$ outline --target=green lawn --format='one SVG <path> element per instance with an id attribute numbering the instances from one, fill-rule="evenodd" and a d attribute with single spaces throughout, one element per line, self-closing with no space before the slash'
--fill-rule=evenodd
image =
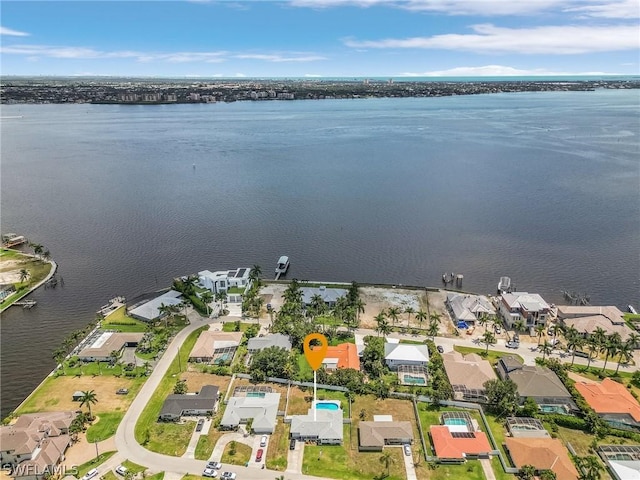
<path id="1" fill-rule="evenodd" d="M 234 455 L 231 455 L 230 450 L 231 441 L 225 447 L 222 457 L 221 462 L 236 465 L 243 466 L 249 461 L 251 457 L 252 449 L 250 446 L 237 442 L 235 443 L 236 451 Z"/>
<path id="2" fill-rule="evenodd" d="M 241 295 L 244 293 L 245 289 L 246 288 L 240 287 L 232 287 L 227 290 L 227 291 L 228 294 L 233 295 Z"/>
<path id="3" fill-rule="evenodd" d="M 147 476 L 145 480 L 163 480 L 164 478 L 165 473 L 163 472 L 161 472 L 148 477 Z"/>
<path id="4" fill-rule="evenodd" d="M 114 455 L 117 451 L 111 451 L 107 452 L 101 453 L 98 457 L 78 466 L 77 467 L 77 473 L 76 477 L 79 478 L 83 476 L 90 470 L 94 468 L 103 463 Z"/>
<path id="5" fill-rule="evenodd" d="M 52 265 L 48 262 L 24 255 L 21 252 L 5 250 L 2 251 L 1 260 L 9 259 L 16 260 L 21 260 L 20 264 L 16 267 L 19 270 L 24 268 L 28 271 L 30 275 L 26 282 L 15 284 L 17 292 L 8 297 L 0 303 L 0 309 L 7 307 L 27 294 L 31 286 L 36 284 L 43 280 L 51 272 Z"/>
<path id="6" fill-rule="evenodd" d="M 329 446 L 322 446 L 306 445 L 303 460 L 302 473 L 310 475 L 333 478 L 344 480 L 368 480 L 384 472 L 384 467 L 380 461 L 382 452 L 358 452 L 357 448 L 349 449 L 350 441 L 350 431 L 349 426 L 345 424 L 343 445 Z M 390 467 L 390 475 L 384 480 L 402 480 L 406 478 L 402 449 L 398 448 L 387 448 L 394 461 Z"/>
<path id="7" fill-rule="evenodd" d="M 497 480 L 514 480 L 516 479 L 515 475 L 505 473 L 503 469 L 499 459 L 497 456 L 493 456 L 491 460 L 492 467 Z"/>
<path id="8" fill-rule="evenodd" d="M 479 461 L 475 460 L 471 460 L 461 465 L 446 465 L 438 464 L 434 470 L 429 470 L 429 480 L 435 480 L 485 480 L 485 477 Z M 429 468 L 427 465 L 423 468 Z"/>
<path id="9" fill-rule="evenodd" d="M 114 412 L 112 413 L 100 413 L 98 422 L 88 428 L 86 434 L 87 441 L 90 443 L 98 442 L 106 439 L 114 435 L 120 422 L 124 416 L 124 412 Z"/>
<path id="10" fill-rule="evenodd" d="M 106 362 L 90 362 L 86 363 L 82 362 L 75 356 L 63 363 L 63 371 L 66 376 L 115 376 L 138 377 L 142 377 L 146 376 L 146 369 L 142 366 L 143 362 L 139 362 L 139 366 L 135 367 L 131 370 L 126 370 L 124 364 L 118 364 L 112 367 Z"/>
<path id="11" fill-rule="evenodd" d="M 225 332 L 235 332 L 236 330 L 236 322 L 225 322 L 223 325 L 222 331 Z M 244 332 L 251 326 L 257 324 L 253 323 L 240 322 L 240 332 Z"/>
<path id="12" fill-rule="evenodd" d="M 119 480 L 118 478 L 113 471 L 109 471 L 104 474 L 104 475 L 100 477 L 100 480 Z"/>
<path id="13" fill-rule="evenodd" d="M 103 319 L 101 323 L 103 328 L 111 330 L 116 330 L 122 332 L 144 332 L 148 330 L 148 324 L 133 318 L 126 314 L 126 307 L 122 306 L 108 315 L 108 316 Z"/>
<path id="14" fill-rule="evenodd" d="M 488 355 L 485 357 L 485 348 L 478 348 L 458 346 L 456 345 L 453 349 L 463 354 L 474 353 L 479 354 L 485 358 L 493 365 L 497 364 L 498 359 L 505 356 L 514 356 L 523 362 L 522 357 L 514 353 L 506 352 L 501 352 L 488 349 Z"/>
<path id="15" fill-rule="evenodd" d="M 194 430 L 196 422 L 192 421 L 188 421 L 183 424 L 178 424 L 167 422 L 156 422 L 149 427 L 149 440 L 145 446 L 148 449 L 154 452 L 178 457 L 183 455 L 185 452 Z"/>
<path id="16" fill-rule="evenodd" d="M 134 463 L 128 460 L 126 460 L 121 464 L 124 466 L 131 472 L 135 474 L 147 470 L 147 467 L 142 466 Z"/>
<path id="17" fill-rule="evenodd" d="M 503 425 L 502 421 L 495 416 L 489 413 L 485 412 L 485 416 L 495 439 L 499 450 L 501 451 L 505 460 L 508 464 L 510 463 L 508 458 L 506 455 L 503 445 L 505 441 L 506 431 Z"/>
<path id="18" fill-rule="evenodd" d="M 176 382 L 179 378 L 180 370 L 180 366 L 186 367 L 188 363 L 188 357 L 200 333 L 208 328 L 208 326 L 204 326 L 193 332 L 187 337 L 182 346 L 179 353 L 179 357 L 174 358 L 164 377 L 143 411 L 139 418 L 135 428 L 135 437 L 137 441 L 154 452 L 153 447 L 161 448 L 167 447 L 162 445 L 164 439 L 155 437 L 155 433 L 160 433 L 159 430 L 153 430 L 152 427 L 158 424 L 157 419 L 165 399 L 172 392 Z M 168 450 L 178 451 L 187 446 L 187 444 L 182 445 L 172 445 L 168 447 Z"/>
<path id="19" fill-rule="evenodd" d="M 275 429 L 269 440 L 266 461 L 266 465 L 268 469 L 280 471 L 286 470 L 288 461 L 289 435 L 290 427 L 279 418 Z"/>

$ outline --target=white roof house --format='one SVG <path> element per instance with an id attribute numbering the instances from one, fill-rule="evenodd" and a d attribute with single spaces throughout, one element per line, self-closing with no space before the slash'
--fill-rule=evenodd
<path id="1" fill-rule="evenodd" d="M 455 322 L 460 321 L 464 321 L 472 324 L 483 315 L 490 317 L 495 317 L 496 311 L 492 304 L 486 296 L 454 293 L 448 293 L 446 303 Z"/>
<path id="2" fill-rule="evenodd" d="M 279 333 L 269 334 L 259 337 L 255 337 L 248 339 L 247 348 L 249 352 L 253 353 L 273 346 L 283 348 L 288 351 L 292 349 L 292 345 L 289 337 Z"/>
<path id="3" fill-rule="evenodd" d="M 514 323 L 520 320 L 524 321 L 526 327 L 533 327 L 540 324 L 544 325 L 551 308 L 544 299 L 538 294 L 531 294 L 527 292 L 514 292 L 501 295 L 500 312 L 510 328 L 513 327 Z"/>
<path id="4" fill-rule="evenodd" d="M 252 419 L 252 430 L 258 434 L 272 434 L 276 425 L 276 420 L 281 393 L 264 393 L 264 396 L 254 397 L 231 397 L 226 407 L 225 412 L 220 423 L 221 428 L 235 428 L 240 424 Z"/>
<path id="5" fill-rule="evenodd" d="M 250 268 L 236 268 L 238 269 L 212 272 L 205 270 L 198 273 L 199 281 L 200 285 L 214 293 L 221 292 L 226 292 L 229 288 L 236 287 L 242 288 L 247 286 L 249 282 Z"/>
<path id="6" fill-rule="evenodd" d="M 411 365 L 426 366 L 429 359 L 429 353 L 426 345 L 410 344 L 385 342 L 385 361 L 389 368 L 395 370 L 400 365 Z"/>
<path id="7" fill-rule="evenodd" d="M 169 291 L 155 298 L 132 309 L 128 312 L 130 316 L 143 321 L 151 322 L 161 318 L 162 314 L 159 309 L 163 305 L 178 305 L 181 303 L 180 296 L 181 298 L 181 293 L 174 290 L 169 290 Z"/>
<path id="8" fill-rule="evenodd" d="M 308 306 L 312 304 L 312 299 L 315 295 L 319 295 L 328 306 L 333 306 L 340 297 L 345 297 L 348 293 L 346 289 L 338 288 L 328 288 L 324 285 L 319 287 L 301 287 L 301 291 L 303 296 L 303 303 Z"/>
<path id="9" fill-rule="evenodd" d="M 342 444 L 343 440 L 343 412 L 341 409 L 335 410 L 329 410 L 321 409 L 316 411 L 314 421 L 314 409 L 311 407 L 306 415 L 297 415 L 292 417 L 291 422 L 290 434 L 292 439 L 307 441 L 314 441 L 320 444 Z"/>

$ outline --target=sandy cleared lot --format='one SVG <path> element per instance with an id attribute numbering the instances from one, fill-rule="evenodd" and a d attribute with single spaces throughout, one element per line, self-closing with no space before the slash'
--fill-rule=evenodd
<path id="1" fill-rule="evenodd" d="M 26 413 L 44 411 L 78 410 L 80 403 L 72 400 L 72 394 L 77 391 L 94 390 L 97 398 L 98 402 L 92 406 L 92 411 L 96 414 L 103 412 L 125 411 L 133 399 L 144 379 L 137 379 L 119 378 L 112 376 L 86 376 L 76 377 L 62 376 L 55 378 L 49 377 L 43 386 L 19 409 L 19 413 Z M 126 395 L 117 395 L 116 391 L 121 388 L 128 388 L 130 392 Z"/>
<path id="2" fill-rule="evenodd" d="M 8 260 L 2 259 L 0 262 L 0 284 L 9 284 L 16 283 L 20 282 L 20 271 L 24 266 L 27 262 L 20 260 Z"/>
<path id="3" fill-rule="evenodd" d="M 199 392 L 202 386 L 207 385 L 212 385 L 217 386 L 222 397 L 225 395 L 229 384 L 231 380 L 231 376 L 221 376 L 208 373 L 194 372 L 185 372 L 180 375 L 180 379 L 186 379 L 189 392 Z"/>

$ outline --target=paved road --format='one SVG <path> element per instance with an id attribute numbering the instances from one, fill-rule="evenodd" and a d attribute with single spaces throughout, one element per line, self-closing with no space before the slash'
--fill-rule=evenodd
<path id="1" fill-rule="evenodd" d="M 198 475 L 202 474 L 206 461 L 164 455 L 152 452 L 146 449 L 135 441 L 135 425 L 147 403 L 154 393 L 176 355 L 180 347 L 190 333 L 207 323 L 208 319 L 202 319 L 189 315 L 191 323 L 177 334 L 130 406 L 118 428 L 115 438 L 116 446 L 118 450 L 118 458 L 126 458 L 133 462 L 150 468 L 156 471 L 166 471 L 172 479 L 177 475 L 181 476 L 187 473 Z M 225 464 L 223 470 L 237 473 L 240 478 L 251 480 L 263 480 L 270 477 L 275 478 L 280 472 L 265 470 L 258 468 L 239 467 Z M 307 480 L 319 478 L 295 473 L 287 473 L 284 477 L 288 480 Z M 99 468 L 100 473 L 103 474 L 103 468 Z"/>

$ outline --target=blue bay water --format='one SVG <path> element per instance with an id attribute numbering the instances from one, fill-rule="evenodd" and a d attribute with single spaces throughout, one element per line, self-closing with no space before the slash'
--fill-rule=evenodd
<path id="1" fill-rule="evenodd" d="M 229 104 L 141 106 L 74 105 L 2 105 L 2 119 L 1 127 L 2 232 L 15 231 L 45 245 L 59 264 L 65 287 L 35 292 L 39 307 L 26 311 L 15 307 L 2 315 L 1 330 L 2 416 L 15 407 L 54 366 L 50 353 L 69 332 L 92 320 L 97 309 L 115 294 L 129 297 L 168 286 L 173 277 L 198 271 L 259 264 L 269 277 L 280 254 L 292 258 L 289 278 L 439 286 L 443 271 L 464 273 L 464 289 L 492 294 L 501 275 L 511 276 L 518 289 L 541 293 L 549 302 L 561 303 L 561 289 L 589 294 L 593 304 L 638 305 L 640 262 L 640 111 L 638 90 L 589 92 L 549 92 L 406 99 L 239 102 Z"/>

